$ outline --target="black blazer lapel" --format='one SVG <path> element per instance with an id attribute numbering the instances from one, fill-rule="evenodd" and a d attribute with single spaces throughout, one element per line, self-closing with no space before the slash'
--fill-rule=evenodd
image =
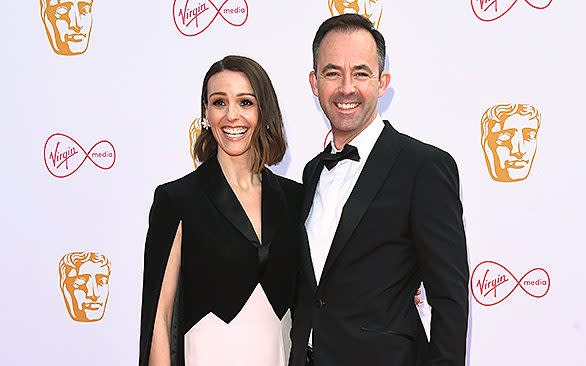
<path id="1" fill-rule="evenodd" d="M 307 280 L 313 289 L 317 288 L 317 281 L 311 256 L 308 238 L 305 226 L 305 222 L 313 203 L 313 199 L 321 173 L 324 166 L 322 159 L 318 159 L 309 163 L 312 164 L 308 166 L 308 172 L 307 177 L 304 177 L 304 186 L 305 192 L 300 219 L 302 244 L 302 265 L 305 269 L 304 271 L 308 276 Z"/>
<path id="2" fill-rule="evenodd" d="M 345 205 L 325 263 L 320 283 L 321 284 L 334 263 L 337 257 L 347 243 L 355 229 L 373 200 L 376 194 L 386 179 L 399 153 L 400 149 L 398 137 L 398 132 L 385 120 L 385 126 L 373 148 L 357 181 Z"/>
<path id="3" fill-rule="evenodd" d="M 216 157 L 211 157 L 196 170 L 201 174 L 202 181 L 206 194 L 212 203 L 246 238 L 249 242 L 258 247 L 260 244 L 253 227 L 244 210 L 233 191 L 229 185 L 221 169 Z"/>
<path id="4" fill-rule="evenodd" d="M 287 207 L 285 196 L 276 176 L 269 170 L 264 167 L 262 175 L 262 234 L 261 234 L 263 246 L 269 246 L 283 221 Z"/>

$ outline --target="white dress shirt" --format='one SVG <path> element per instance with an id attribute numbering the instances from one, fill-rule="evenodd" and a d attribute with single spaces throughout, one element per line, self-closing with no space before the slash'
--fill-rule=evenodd
<path id="1" fill-rule="evenodd" d="M 384 127 L 384 123 L 378 114 L 370 125 L 354 138 L 350 143 L 358 149 L 360 160 L 356 161 L 348 159 L 340 161 L 331 171 L 324 167 L 321 173 L 314 196 L 312 206 L 305 223 L 316 280 L 319 283 L 330 248 L 341 217 L 343 208 L 359 177 L 372 149 Z M 333 140 L 331 141 L 332 153 L 337 153 Z"/>

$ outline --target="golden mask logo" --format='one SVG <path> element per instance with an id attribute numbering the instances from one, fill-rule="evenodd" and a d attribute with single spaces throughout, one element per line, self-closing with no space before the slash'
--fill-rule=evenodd
<path id="1" fill-rule="evenodd" d="M 383 9 L 383 0 L 328 0 L 329 9 L 332 16 L 350 13 L 360 14 L 368 18 L 373 23 L 376 28 L 378 28 L 381 20 Z"/>
<path id="2" fill-rule="evenodd" d="M 88 47 L 93 20 L 92 13 L 93 0 L 40 0 L 41 16 L 50 43 L 55 53 L 62 55 L 76 55 L 84 53 Z"/>
<path id="3" fill-rule="evenodd" d="M 496 181 L 503 182 L 514 182 L 526 179 L 530 173 L 537 148 L 538 141 L 537 137 L 541 122 L 541 115 L 536 108 L 528 104 L 498 104 L 486 110 L 482 116 L 481 125 L 481 143 L 490 176 Z"/>
<path id="4" fill-rule="evenodd" d="M 190 151 L 191 157 L 193 161 L 195 169 L 196 168 L 197 168 L 199 164 L 199 163 L 194 153 L 194 149 L 195 143 L 197 139 L 201 133 L 201 129 L 199 127 L 198 123 L 198 119 L 195 119 L 191 124 L 189 128 L 189 133 Z"/>
<path id="5" fill-rule="evenodd" d="M 472 9 L 475 15 L 479 20 L 487 22 L 493 21 L 499 19 L 511 10 L 518 0 L 470 0 L 471 2 Z M 525 0 L 526 4 L 535 9 L 542 10 L 550 6 L 553 0 Z"/>
<path id="6" fill-rule="evenodd" d="M 104 315 L 109 294 L 110 260 L 101 254 L 92 252 L 72 252 L 64 255 L 59 264 L 59 270 L 60 288 L 64 298 L 68 313 L 73 320 L 80 322 L 95 322 L 101 320 Z"/>

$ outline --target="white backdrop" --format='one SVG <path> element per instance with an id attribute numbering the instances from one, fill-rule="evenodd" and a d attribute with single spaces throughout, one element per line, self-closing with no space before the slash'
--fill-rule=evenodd
<path id="1" fill-rule="evenodd" d="M 187 174 L 193 167 L 189 152 L 188 125 L 199 113 L 199 94 L 203 75 L 212 62 L 232 53 L 253 57 L 266 68 L 276 88 L 284 115 L 289 148 L 285 161 L 273 170 L 299 181 L 304 164 L 321 150 L 328 126 L 306 80 L 311 67 L 311 43 L 316 28 L 330 13 L 327 0 L 289 2 L 262 0 L 228 0 L 222 9 L 247 9 L 247 13 L 225 14 L 196 36 L 184 36 L 176 25 L 173 0 L 147 2 L 94 0 L 90 14 L 79 15 L 77 27 L 91 25 L 88 50 L 78 55 L 58 55 L 50 45 L 37 1 L 9 2 L 0 29 L 3 49 L 1 61 L 2 173 L 3 202 L 1 210 L 2 239 L 0 365 L 53 365 L 76 363 L 87 365 L 131 365 L 137 363 L 143 250 L 148 214 L 155 185 Z M 469 332 L 469 364 L 474 366 L 511 365 L 585 365 L 586 321 L 582 307 L 586 299 L 581 277 L 586 255 L 582 226 L 585 198 L 584 145 L 585 128 L 584 97 L 586 54 L 586 4 L 582 1 L 488 0 L 428 1 L 378 0 L 383 9 L 379 30 L 386 36 L 392 88 L 380 102 L 380 113 L 399 130 L 451 152 L 459 165 L 471 272 L 479 265 L 471 284 L 471 317 Z M 480 141 L 480 122 L 484 111 L 495 104 L 530 103 L 542 113 L 536 152 L 529 177 L 517 182 L 496 182 L 488 173 Z M 59 261 L 66 253 L 79 251 L 100 253 L 110 259 L 109 295 L 101 321 L 87 322 L 74 320 L 68 313 L 59 284 Z M 199 17 L 200 31 L 224 0 L 193 0 L 188 7 L 208 7 Z M 484 279 L 506 281 L 487 296 L 476 284 Z M 55 150 L 78 152 L 57 169 Z M 53 176 L 79 167 L 65 179 Z M 54 133 L 64 133 L 76 142 L 62 136 L 48 140 Z M 95 163 L 84 159 L 83 147 Z M 533 286 L 523 280 L 545 281 Z"/>

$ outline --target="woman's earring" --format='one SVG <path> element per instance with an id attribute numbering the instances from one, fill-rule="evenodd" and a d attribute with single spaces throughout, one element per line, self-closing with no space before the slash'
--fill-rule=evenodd
<path id="1" fill-rule="evenodd" d="M 206 129 L 206 130 L 210 128 L 210 125 L 208 120 L 204 117 L 200 117 L 196 119 L 196 123 L 199 129 L 201 130 Z"/>
<path id="2" fill-rule="evenodd" d="M 268 130 L 270 129 L 268 123 L 266 126 L 267 131 Z"/>

